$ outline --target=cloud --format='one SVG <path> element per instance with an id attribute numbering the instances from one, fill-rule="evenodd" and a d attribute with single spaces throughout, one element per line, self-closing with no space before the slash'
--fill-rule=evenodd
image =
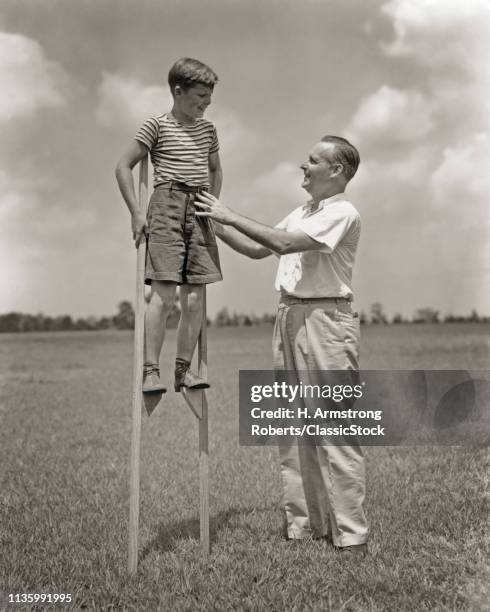
<path id="1" fill-rule="evenodd" d="M 477 192 L 480 208 L 482 187 L 485 181 L 489 126 L 488 115 L 488 72 L 483 47 L 488 45 L 489 36 L 484 34 L 490 27 L 490 4 L 477 0 L 473 2 L 418 0 L 389 0 L 380 10 L 392 20 L 395 35 L 391 43 L 381 45 L 393 64 L 393 81 L 400 83 L 400 78 L 405 79 L 402 87 L 387 82 L 362 99 L 347 126 L 347 132 L 360 148 L 363 160 L 352 191 L 379 193 L 382 201 L 398 201 L 401 206 L 413 206 L 414 196 L 437 210 L 443 201 L 445 210 L 459 210 L 460 195 L 464 200 Z"/>
<path id="2" fill-rule="evenodd" d="M 348 189 L 353 199 L 361 204 L 365 202 L 378 213 L 404 216 L 402 210 L 410 210 L 416 215 L 425 216 L 427 223 L 431 218 L 436 226 L 441 223 L 440 212 L 444 210 L 444 216 L 451 219 L 450 232 L 452 239 L 461 227 L 477 223 L 490 232 L 487 198 L 490 188 L 490 178 L 488 172 L 490 165 L 490 139 L 486 133 L 478 133 L 457 144 L 444 147 L 424 145 L 406 150 L 402 156 L 390 159 L 380 159 L 374 156 L 362 162 L 354 179 Z M 445 244 L 450 235 L 441 241 Z"/>
<path id="3" fill-rule="evenodd" d="M 168 86 L 146 85 L 134 78 L 120 74 L 104 73 L 97 92 L 98 100 L 96 111 L 96 119 L 99 124 L 105 127 L 115 127 L 120 128 L 124 127 L 133 132 L 140 126 L 143 121 L 151 116 L 160 114 L 171 109 L 173 102 Z"/>
<path id="4" fill-rule="evenodd" d="M 399 215 L 403 209 L 413 208 L 420 205 L 420 190 L 424 188 L 427 181 L 428 169 L 434 165 L 434 152 L 428 147 L 418 147 L 407 151 L 402 157 L 391 159 L 379 159 L 373 156 L 361 162 L 359 169 L 352 182 L 348 187 L 348 191 L 353 200 L 363 205 L 365 201 L 369 206 L 369 212 L 374 214 L 385 213 Z"/>
<path id="5" fill-rule="evenodd" d="M 486 0 L 446 0 L 442 2 L 435 0 L 389 0 L 380 10 L 392 20 L 395 35 L 390 43 L 380 43 L 386 55 L 395 59 L 408 59 L 411 63 L 411 70 L 417 69 L 420 89 L 430 90 L 430 98 L 437 104 L 440 117 L 448 124 L 471 124 L 471 130 L 475 129 L 477 123 L 487 125 L 490 108 L 490 72 L 488 68 L 488 58 L 490 54 L 490 3 Z"/>
<path id="6" fill-rule="evenodd" d="M 238 113 L 225 107 L 213 104 L 209 109 L 207 115 L 212 122 L 216 125 L 220 144 L 220 156 L 225 171 L 230 170 L 233 174 L 238 176 L 245 166 L 260 153 L 261 141 L 259 134 L 252 129 L 245 122 Z"/>
<path id="7" fill-rule="evenodd" d="M 57 313 L 70 310 L 91 312 L 87 305 L 93 276 L 106 274 L 100 264 L 111 245 L 112 236 L 107 236 L 97 212 L 70 197 L 55 197 L 51 189 L 35 180 L 22 185 L 17 179 L 0 172 L 0 277 L 2 281 L 2 291 L 0 295 L 0 312 L 19 310 L 34 312 L 48 308 L 52 312 Z M 119 224 L 117 220 L 110 224 L 112 235 Z M 76 295 L 77 307 L 72 306 Z M 102 291 L 105 284 L 101 281 Z"/>
<path id="8" fill-rule="evenodd" d="M 473 0 L 469 1 L 453 0 L 391 0 L 382 6 L 382 12 L 391 18 L 395 31 L 395 38 L 391 43 L 382 45 L 387 53 L 396 56 L 411 56 L 426 64 L 433 66 L 454 66 L 455 62 L 471 70 L 486 62 L 487 55 L 480 55 L 481 51 L 489 48 L 488 36 L 490 29 L 490 6 L 487 0 Z"/>
<path id="9" fill-rule="evenodd" d="M 355 141 L 367 144 L 382 143 L 386 146 L 395 144 L 415 142 L 427 136 L 435 126 L 434 103 L 421 93 L 415 90 L 401 90 L 383 84 L 377 91 L 362 99 L 347 128 L 348 135 Z"/>
<path id="10" fill-rule="evenodd" d="M 303 177 L 303 171 L 296 165 L 290 162 L 280 162 L 267 173 L 258 177 L 253 186 L 256 191 L 261 193 L 265 196 L 273 196 L 284 204 L 287 208 L 298 205 L 298 198 L 302 202 L 310 196 L 301 188 L 301 184 Z"/>
<path id="11" fill-rule="evenodd" d="M 0 308 L 4 311 L 15 309 L 16 305 L 29 277 L 29 267 L 39 259 L 40 253 L 39 246 L 26 238 L 26 234 L 33 225 L 32 218 L 38 204 L 38 200 L 33 192 L 21 192 L 8 176 L 4 172 L 0 172 L 0 226 L 2 230 L 2 238 L 0 242 L 0 276 L 2 280 L 2 292 L 0 300 Z"/>
<path id="12" fill-rule="evenodd" d="M 241 213 L 268 224 L 276 224 L 292 210 L 306 201 L 309 196 L 301 187 L 303 174 L 299 167 L 289 162 L 284 161 L 277 164 L 268 171 L 256 177 L 245 186 L 241 186 L 232 193 L 232 207 Z"/>
<path id="13" fill-rule="evenodd" d="M 441 264 L 449 267 L 446 262 L 450 262 L 453 270 L 460 269 L 473 285 L 467 290 L 473 292 L 475 303 L 488 303 L 488 290 L 490 251 L 490 217 L 488 211 L 488 194 L 490 190 L 490 179 L 488 173 L 490 162 L 490 141 L 487 134 L 479 133 L 454 146 L 448 146 L 443 150 L 440 162 L 430 176 L 428 193 L 433 210 L 437 211 L 439 219 L 433 219 L 429 227 L 433 237 L 434 251 L 439 253 Z M 464 283 L 456 273 L 454 283 Z"/>
<path id="14" fill-rule="evenodd" d="M 488 172 L 490 165 L 490 143 L 488 135 L 484 133 L 474 135 L 470 141 L 456 146 L 447 147 L 443 150 L 442 159 L 430 177 L 429 184 L 436 204 L 441 207 L 447 206 L 448 201 L 456 201 L 463 216 L 474 214 L 476 209 L 480 211 L 481 221 L 486 220 L 487 226 L 489 222 L 487 199 L 490 189 L 490 180 Z"/>
<path id="15" fill-rule="evenodd" d="M 0 226 L 2 230 L 2 241 L 11 244 L 13 248 L 25 253 L 33 252 L 37 249 L 46 250 L 61 250 L 65 248 L 70 249 L 73 245 L 73 237 L 95 226 L 98 219 L 98 212 L 96 208 L 81 206 L 75 198 L 63 198 L 47 185 L 37 181 L 23 185 L 10 177 L 7 181 L 4 174 L 0 172 Z"/>
<path id="16" fill-rule="evenodd" d="M 41 108 L 59 108 L 66 103 L 64 92 L 66 89 L 68 77 L 62 67 L 58 63 L 47 60 L 43 48 L 35 41 L 22 35 L 4 32 L 0 32 L 0 121 L 5 122 L 16 117 L 27 117 L 32 115 Z"/>
<path id="17" fill-rule="evenodd" d="M 445 312 L 449 311 L 462 312 L 474 306 L 488 312 L 488 262 L 490 258 L 490 218 L 488 212 L 490 145 L 488 135 L 479 132 L 456 144 L 435 147 L 428 144 L 415 148 L 408 148 L 404 157 L 382 160 L 373 158 L 361 163 L 358 173 L 348 189 L 349 195 L 360 210 L 363 221 L 363 234 L 361 240 L 357 281 L 362 294 L 371 295 L 379 293 L 389 308 L 402 311 L 404 302 L 410 305 L 414 287 L 419 305 L 431 304 Z"/>

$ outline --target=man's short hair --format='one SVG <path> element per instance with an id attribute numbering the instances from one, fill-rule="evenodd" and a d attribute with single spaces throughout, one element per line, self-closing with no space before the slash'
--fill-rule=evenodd
<path id="1" fill-rule="evenodd" d="M 207 86 L 213 89 L 218 80 L 218 76 L 210 67 L 195 59 L 189 58 L 181 58 L 173 65 L 169 72 L 168 81 L 172 94 L 174 94 L 175 88 L 178 84 L 182 89 L 186 90 L 193 86 L 199 84 Z"/>
<path id="2" fill-rule="evenodd" d="M 332 155 L 332 162 L 342 164 L 347 181 L 351 180 L 358 168 L 360 161 L 360 156 L 358 150 L 346 139 L 341 137 L 330 135 L 322 137 L 321 141 L 327 143 L 331 143 L 335 145 Z"/>

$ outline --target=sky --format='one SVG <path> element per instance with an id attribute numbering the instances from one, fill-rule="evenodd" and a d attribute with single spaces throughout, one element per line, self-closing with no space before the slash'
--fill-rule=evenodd
<path id="1" fill-rule="evenodd" d="M 275 224 L 309 197 L 301 188 L 301 164 L 311 148 L 325 133 L 348 137 L 361 152 L 361 167 L 346 191 L 362 217 L 362 232 L 354 276 L 356 308 L 368 312 L 372 302 L 380 301 L 388 314 L 412 315 L 417 308 L 432 306 L 443 314 L 490 313 L 489 129 L 490 79 L 490 3 L 486 0 L 143 0 L 2 0 L 0 7 L 0 296 L 0 313 L 11 311 L 81 316 L 114 314 L 121 299 L 134 301 L 136 265 L 129 214 L 117 190 L 113 169 L 145 118 L 171 110 L 171 98 L 166 81 L 169 67 L 181 56 L 194 57 L 210 65 L 220 75 L 207 116 L 217 124 L 224 177 L 222 200 L 235 210 L 267 224 Z M 224 281 L 208 287 L 208 312 L 212 316 L 225 305 L 231 311 L 260 314 L 274 311 L 277 299 L 273 288 L 277 258 L 255 261 L 220 246 Z"/>

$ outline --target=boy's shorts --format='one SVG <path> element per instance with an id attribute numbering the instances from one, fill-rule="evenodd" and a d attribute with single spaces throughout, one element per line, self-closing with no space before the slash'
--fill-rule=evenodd
<path id="1" fill-rule="evenodd" d="M 181 284 L 207 284 L 222 280 L 222 276 L 216 239 L 212 223 L 208 218 L 195 216 L 195 194 L 208 189 L 204 187 L 192 187 L 179 182 L 170 181 L 156 187 L 150 199 L 148 211 L 148 238 L 145 277 L 145 283 L 150 284 L 152 280 L 171 281 Z"/>

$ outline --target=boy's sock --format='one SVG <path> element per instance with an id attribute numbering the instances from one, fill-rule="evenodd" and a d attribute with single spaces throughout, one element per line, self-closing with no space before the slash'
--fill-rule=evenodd
<path id="1" fill-rule="evenodd" d="M 181 358 L 177 357 L 176 360 L 176 369 L 179 368 L 184 368 L 188 369 L 190 366 L 190 362 Z"/>

